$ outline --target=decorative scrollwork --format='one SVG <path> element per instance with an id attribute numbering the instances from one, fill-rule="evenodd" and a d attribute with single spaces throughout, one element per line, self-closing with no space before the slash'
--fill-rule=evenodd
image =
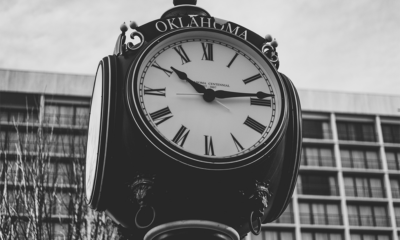
<path id="1" fill-rule="evenodd" d="M 143 34 L 137 31 L 130 33 L 130 37 L 133 41 L 134 40 L 136 36 L 137 37 L 139 38 L 140 42 L 135 44 L 132 42 L 128 42 L 126 45 L 128 49 L 132 50 L 136 50 L 140 48 L 143 44 L 144 42 L 144 38 Z"/>
<path id="2" fill-rule="evenodd" d="M 273 39 L 272 41 L 272 36 L 268 34 L 265 38 L 265 41 L 261 49 L 261 50 L 268 59 L 275 65 L 276 69 L 280 68 L 279 67 L 279 59 L 278 54 L 276 49 L 278 46 L 276 39 Z"/>

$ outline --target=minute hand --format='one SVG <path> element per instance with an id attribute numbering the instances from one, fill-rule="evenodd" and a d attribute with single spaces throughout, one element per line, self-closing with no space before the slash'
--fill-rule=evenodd
<path id="1" fill-rule="evenodd" d="M 222 90 L 219 90 L 215 91 L 215 97 L 218 98 L 223 98 L 242 97 L 253 97 L 253 96 L 258 98 L 261 99 L 268 97 L 272 97 L 275 95 L 271 94 L 268 94 L 260 91 L 256 93 L 249 93 L 231 92 Z"/>

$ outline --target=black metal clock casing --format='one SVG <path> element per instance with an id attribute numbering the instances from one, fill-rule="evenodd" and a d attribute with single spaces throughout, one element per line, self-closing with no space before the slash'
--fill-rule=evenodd
<path id="1" fill-rule="evenodd" d="M 114 55 L 106 57 L 100 62 L 93 94 L 87 155 L 87 196 L 89 204 L 94 209 L 106 212 L 135 237 L 142 238 L 152 227 L 175 221 L 194 219 L 223 223 L 233 228 L 241 237 L 250 231 L 258 233 L 261 222 L 271 222 L 280 216 L 289 202 L 295 185 L 299 165 L 301 145 L 301 109 L 296 91 L 291 81 L 277 70 L 276 49 L 267 41 L 248 29 L 234 23 L 214 18 L 202 9 L 188 5 L 182 5 L 169 10 L 159 19 L 139 27 L 133 25 L 132 37 L 139 37 L 141 42 L 136 45 L 126 42 L 124 29 L 117 42 Z"/>

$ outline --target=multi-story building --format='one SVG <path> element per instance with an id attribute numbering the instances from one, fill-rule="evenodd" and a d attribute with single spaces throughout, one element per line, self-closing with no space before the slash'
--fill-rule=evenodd
<path id="1" fill-rule="evenodd" d="M 297 186 L 290 204 L 283 215 L 273 223 L 263 225 L 261 235 L 250 237 L 255 240 L 399 240 L 400 228 L 400 96 L 361 94 L 307 90 L 299 89 L 299 93 L 303 111 L 303 146 L 302 159 Z M 71 159 L 84 159 L 79 154 L 84 146 L 86 135 L 90 98 L 94 77 L 77 75 L 6 70 L 0 70 L 0 146 L 3 156 L 18 156 L 17 129 L 37 129 L 43 124 L 46 136 L 56 140 L 46 146 L 53 157 L 51 161 L 56 179 L 66 182 L 69 175 Z M 50 213 L 55 218 L 62 217 L 66 210 L 56 204 Z M 34 151 L 37 144 L 28 145 L 34 137 L 28 133 L 25 137 L 25 149 Z M 55 192 L 59 199 L 71 197 L 70 191 L 65 194 L 62 187 Z M 56 234 L 61 228 L 57 225 L 53 230 Z"/>
<path id="2" fill-rule="evenodd" d="M 75 238 L 80 239 L 79 235 L 90 236 L 91 221 L 87 221 L 88 213 L 84 196 L 84 159 L 90 104 L 90 98 L 93 81 L 93 76 L 89 76 L 5 70 L 0 70 L 0 216 L 0 238 L 25 239 L 35 235 L 35 239 L 53 239 L 62 240 Z"/>
<path id="3" fill-rule="evenodd" d="M 377 95 L 303 90 L 299 90 L 303 113 L 303 147 L 301 165 L 297 185 L 291 203 L 282 216 L 274 223 L 263 226 L 263 232 L 258 236 L 251 236 L 255 240 L 399 240 L 400 231 L 400 96 Z"/>

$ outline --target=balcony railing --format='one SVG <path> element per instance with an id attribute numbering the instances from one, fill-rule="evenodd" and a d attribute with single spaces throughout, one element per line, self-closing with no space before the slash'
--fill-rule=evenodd
<path id="1" fill-rule="evenodd" d="M 373 216 L 369 215 L 349 215 L 349 225 L 354 226 L 372 226 L 389 227 L 390 225 L 390 223 L 387 216 L 381 216 L 377 215 Z"/>
<path id="2" fill-rule="evenodd" d="M 300 213 L 300 220 L 301 224 L 324 225 L 342 225 L 342 220 L 340 215 L 338 214 L 329 214 L 331 213 L 323 214 L 315 214 L 315 213 L 311 215 L 308 213 Z"/>
<path id="3" fill-rule="evenodd" d="M 346 196 L 357 197 L 379 198 L 385 198 L 384 189 L 380 187 L 372 187 L 368 188 L 356 186 L 345 186 L 345 188 Z"/>

